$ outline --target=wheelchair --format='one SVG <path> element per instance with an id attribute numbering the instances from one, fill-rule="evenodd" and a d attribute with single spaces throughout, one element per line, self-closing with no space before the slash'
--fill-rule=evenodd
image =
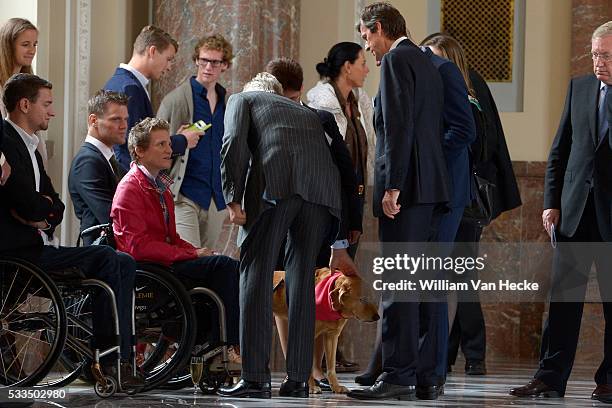
<path id="1" fill-rule="evenodd" d="M 136 365 L 145 377 L 144 391 L 156 388 L 180 389 L 192 385 L 189 369 L 190 359 L 195 356 L 203 358 L 204 364 L 202 377 L 199 385 L 203 393 L 208 394 L 214 393 L 221 385 L 232 380 L 232 376 L 239 372 L 241 367 L 228 363 L 228 348 L 225 321 L 225 307 L 220 297 L 212 290 L 202 287 L 194 287 L 188 291 L 183 283 L 175 277 L 170 267 L 150 262 L 138 262 L 136 272 L 135 301 Z M 219 338 L 207 338 L 205 331 L 210 328 L 197 327 L 196 310 L 203 313 L 216 313 Z M 98 238 L 93 244 L 102 244 L 114 247 L 112 225 L 102 224 L 84 230 L 81 235 L 96 233 Z"/>
<path id="2" fill-rule="evenodd" d="M 100 358 L 119 351 L 119 346 L 115 345 L 103 350 L 88 348 L 79 333 L 88 333 L 91 337 L 92 329 L 77 313 L 73 313 L 72 306 L 67 308 L 62 294 L 65 288 L 76 289 L 78 298 L 90 288 L 99 287 L 112 301 L 112 318 L 115 323 L 115 337 L 119 338 L 119 327 L 114 293 L 110 287 L 101 281 L 84 277 L 78 269 L 44 272 L 30 262 L 18 258 L 4 257 L 0 259 L 0 292 L 3 300 L 0 309 L 0 387 L 21 386 L 60 387 L 75 379 L 81 367 L 65 364 L 64 356 L 67 351 L 87 357 L 93 362 L 92 372 L 96 380 L 94 387 L 96 394 L 104 398 L 112 396 L 116 391 L 122 391 L 119 364 L 117 358 L 117 378 L 102 373 L 99 362 Z"/>

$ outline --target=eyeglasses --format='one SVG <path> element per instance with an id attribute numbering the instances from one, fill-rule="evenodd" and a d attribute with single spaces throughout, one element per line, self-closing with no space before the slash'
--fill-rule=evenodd
<path id="1" fill-rule="evenodd" d="M 612 60 L 612 55 L 608 53 L 601 53 L 593 52 L 591 53 L 593 61 L 598 60 L 598 59 L 604 62 L 608 62 Z"/>
<path id="2" fill-rule="evenodd" d="M 205 67 L 208 63 L 209 64 L 213 67 L 216 68 L 225 62 L 222 60 L 212 60 L 204 58 L 197 58 L 198 65 Z"/>

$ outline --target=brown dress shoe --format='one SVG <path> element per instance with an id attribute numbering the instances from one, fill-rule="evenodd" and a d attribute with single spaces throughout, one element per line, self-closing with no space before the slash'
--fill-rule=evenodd
<path id="1" fill-rule="evenodd" d="M 595 389 L 592 394 L 591 398 L 605 403 L 612 403 L 612 384 L 599 384 Z"/>
<path id="2" fill-rule="evenodd" d="M 536 379 L 530 380 L 530 382 L 523 386 L 511 389 L 509 393 L 514 396 L 518 397 L 545 398 L 562 398 L 564 394 L 550 387 L 540 380 Z"/>

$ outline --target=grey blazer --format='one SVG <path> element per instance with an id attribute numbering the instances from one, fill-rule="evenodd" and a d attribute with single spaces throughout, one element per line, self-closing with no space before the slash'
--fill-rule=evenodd
<path id="1" fill-rule="evenodd" d="M 157 114 L 157 118 L 163 119 L 169 122 L 170 126 L 170 133 L 174 135 L 181 126 L 192 122 L 194 114 L 193 93 L 190 81 L 190 76 L 164 97 L 159 107 Z M 188 162 L 190 149 L 186 149 L 183 156 L 174 157 L 172 166 L 170 170 L 170 176 L 174 182 L 170 187 L 174 200 L 176 201 L 183 181 Z M 226 91 L 225 102 L 227 104 L 229 93 Z"/>
<path id="2" fill-rule="evenodd" d="M 310 110 L 284 97 L 265 92 L 244 92 L 230 96 L 225 116 L 225 132 L 223 137 L 221 170 L 224 196 L 227 203 L 233 202 L 241 203 L 246 212 L 247 222 L 239 231 L 238 242 L 240 246 L 263 211 L 273 207 L 275 200 L 287 198 L 297 194 L 306 201 L 327 207 L 334 217 L 339 221 L 341 211 L 340 176 L 331 156 L 323 128 L 317 115 Z M 329 241 L 334 240 L 338 226 L 330 231 Z"/>

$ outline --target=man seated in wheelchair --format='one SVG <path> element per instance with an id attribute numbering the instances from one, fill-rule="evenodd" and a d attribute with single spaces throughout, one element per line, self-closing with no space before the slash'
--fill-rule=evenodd
<path id="1" fill-rule="evenodd" d="M 146 118 L 132 128 L 128 137 L 128 149 L 133 159 L 130 170 L 119 183 L 113 201 L 111 215 L 117 248 L 132 255 L 138 262 L 155 262 L 171 267 L 175 275 L 189 288 L 203 286 L 215 291 L 221 297 L 226 309 L 227 342 L 234 346 L 229 349 L 230 361 L 235 362 L 239 361 L 239 262 L 226 256 L 218 255 L 210 248 L 197 248 L 182 239 L 176 231 L 174 204 L 169 188 L 172 181 L 164 172 L 172 166 L 172 151 L 170 140 L 168 122 L 154 118 Z"/>
<path id="2" fill-rule="evenodd" d="M 65 207 L 55 190 L 43 166 L 41 157 L 37 150 L 38 140 L 36 132 L 47 129 L 50 119 L 55 116 L 51 83 L 33 74 L 16 74 L 7 81 L 3 90 L 3 101 L 9 113 L 4 126 L 3 151 L 12 168 L 12 175 L 0 190 L 0 223 L 2 230 L 0 237 L 0 254 L 22 257 L 38 266 L 44 271 L 78 268 L 88 278 L 98 279 L 108 284 L 114 292 L 116 297 L 121 339 L 122 383 L 125 388 L 142 384 L 142 378 L 132 375 L 128 361 L 132 348 L 131 304 L 135 277 L 135 262 L 129 255 L 117 253 L 109 247 L 102 246 L 82 248 L 61 247 L 56 244 L 53 231 L 61 223 Z M 103 294 L 95 296 L 94 305 L 94 347 L 105 349 L 114 342 L 114 323 L 110 317 L 110 299 Z"/>

